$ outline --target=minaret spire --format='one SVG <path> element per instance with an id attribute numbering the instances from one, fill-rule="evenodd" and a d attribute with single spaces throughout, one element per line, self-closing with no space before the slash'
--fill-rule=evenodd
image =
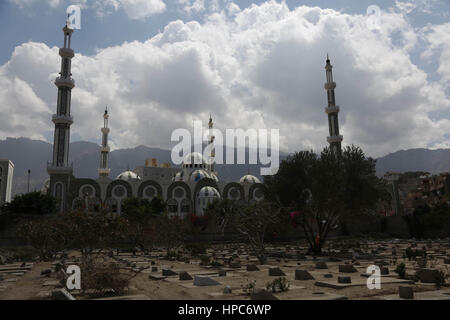
<path id="1" fill-rule="evenodd" d="M 71 115 L 71 90 L 75 87 L 75 83 L 71 76 L 71 61 L 74 56 L 74 52 L 71 46 L 71 38 L 74 30 L 70 28 L 70 21 L 67 20 L 63 29 L 64 37 L 64 46 L 58 51 L 61 58 L 61 72 L 54 82 L 58 89 L 57 108 L 56 114 L 52 115 L 52 120 L 55 125 L 53 151 L 53 160 L 47 164 L 47 170 L 50 176 L 50 187 L 49 191 L 57 200 L 57 209 L 61 212 L 66 209 L 66 196 L 69 190 L 69 185 L 73 170 L 72 165 L 69 164 L 70 127 L 73 123 L 73 118 Z"/>
<path id="2" fill-rule="evenodd" d="M 110 169 L 108 165 L 108 158 L 110 150 L 110 148 L 108 145 L 108 135 L 110 131 L 108 124 L 109 118 L 108 109 L 106 106 L 105 111 L 103 116 L 104 120 L 104 125 L 102 129 L 101 127 L 102 137 L 102 144 L 100 148 L 101 158 L 100 156 L 100 161 L 99 176 L 102 177 L 108 177 L 110 172 Z"/>
<path id="3" fill-rule="evenodd" d="M 341 148 L 341 144 L 343 137 L 339 132 L 339 127 L 338 114 L 340 110 L 339 106 L 336 106 L 335 97 L 335 92 L 336 84 L 333 80 L 333 75 L 332 71 L 333 67 L 331 63 L 327 52 L 327 57 L 325 69 L 326 69 L 326 75 L 327 81 L 325 84 L 325 88 L 327 91 L 328 103 L 328 107 L 325 108 L 325 112 L 328 114 L 329 130 L 330 135 L 327 139 L 328 143 L 329 141 L 331 151 L 340 158 L 342 152 Z"/>
<path id="4" fill-rule="evenodd" d="M 208 149 L 210 152 L 208 164 L 208 168 L 210 172 L 214 172 L 215 170 L 215 149 L 214 145 L 215 137 L 213 134 L 213 130 L 214 124 L 212 119 L 212 115 L 210 114 L 209 122 L 208 124 L 209 132 L 209 136 Z"/>

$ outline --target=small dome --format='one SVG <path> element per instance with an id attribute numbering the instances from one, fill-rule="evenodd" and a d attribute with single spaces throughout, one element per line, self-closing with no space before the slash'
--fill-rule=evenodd
<path id="1" fill-rule="evenodd" d="M 141 180 L 141 178 L 135 173 L 131 171 L 125 171 L 117 176 L 116 180 L 120 180 L 127 181 L 135 179 L 136 180 Z"/>
<path id="2" fill-rule="evenodd" d="M 199 191 L 198 196 L 198 197 L 203 198 L 212 198 L 212 197 L 216 198 L 220 198 L 220 193 L 214 187 L 206 186 Z"/>
<path id="3" fill-rule="evenodd" d="M 204 170 L 196 170 L 192 172 L 190 176 L 190 181 L 193 182 L 197 182 L 204 178 L 208 178 L 211 176 Z"/>
<path id="4" fill-rule="evenodd" d="M 205 163 L 205 162 L 202 155 L 200 153 L 196 152 L 192 152 L 186 156 L 185 157 L 183 161 L 183 167 L 204 167 Z"/>
<path id="5" fill-rule="evenodd" d="M 49 178 L 45 180 L 41 189 L 41 192 L 47 192 L 50 188 L 50 178 Z"/>
<path id="6" fill-rule="evenodd" d="M 215 180 L 217 183 L 219 180 L 216 174 L 212 172 L 209 174 L 209 175 L 211 179 Z"/>
<path id="7" fill-rule="evenodd" d="M 183 171 L 179 171 L 173 178 L 172 181 L 176 182 L 177 181 L 184 181 L 183 176 L 184 176 L 184 172 Z"/>
<path id="8" fill-rule="evenodd" d="M 244 176 L 240 179 L 240 183 L 243 184 L 248 184 L 261 183 L 261 181 L 256 177 L 252 175 L 249 174 Z"/>

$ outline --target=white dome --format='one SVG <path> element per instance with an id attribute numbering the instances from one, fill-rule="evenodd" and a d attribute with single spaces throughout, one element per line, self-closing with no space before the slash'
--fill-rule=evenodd
<path id="1" fill-rule="evenodd" d="M 209 174 L 211 179 L 215 180 L 217 183 L 219 180 L 216 174 L 211 172 L 210 174 Z"/>
<path id="2" fill-rule="evenodd" d="M 205 163 L 201 154 L 197 152 L 192 152 L 184 157 L 183 164 L 183 166 L 195 166 L 195 165 L 203 167 Z"/>
<path id="3" fill-rule="evenodd" d="M 131 171 L 125 171 L 117 176 L 116 180 L 120 180 L 127 181 L 135 179 L 136 180 L 141 180 L 141 178 L 135 173 Z"/>
<path id="4" fill-rule="evenodd" d="M 197 182 L 204 178 L 208 178 L 211 176 L 204 170 L 196 170 L 191 173 L 189 181 L 190 180 L 192 182 Z"/>
<path id="5" fill-rule="evenodd" d="M 42 192 L 47 192 L 50 188 L 50 178 L 49 178 L 45 180 L 41 189 Z"/>
<path id="6" fill-rule="evenodd" d="M 206 186 L 199 191 L 198 196 L 200 198 L 212 198 L 212 197 L 216 198 L 220 198 L 220 193 L 214 187 Z"/>
<path id="7" fill-rule="evenodd" d="M 240 183 L 243 184 L 248 184 L 261 183 L 259 179 L 256 177 L 252 175 L 249 174 L 244 176 L 240 179 Z"/>

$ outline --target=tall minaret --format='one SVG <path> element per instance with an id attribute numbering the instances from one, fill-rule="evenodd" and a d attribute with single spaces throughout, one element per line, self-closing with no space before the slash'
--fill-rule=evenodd
<path id="1" fill-rule="evenodd" d="M 209 139 L 208 146 L 210 153 L 209 158 L 208 169 L 211 171 L 209 172 L 214 172 L 215 170 L 215 149 L 214 145 L 215 137 L 213 134 L 213 128 L 214 124 L 213 123 L 212 117 L 210 114 L 209 124 L 208 122 L 209 134 Z"/>
<path id="2" fill-rule="evenodd" d="M 107 108 L 106 109 L 103 117 L 104 119 L 104 125 L 102 129 L 101 127 L 102 137 L 102 144 L 100 148 L 101 156 L 100 161 L 99 176 L 102 177 L 108 177 L 110 172 L 110 170 L 108 166 L 108 156 L 110 151 L 110 147 L 108 145 L 108 135 L 110 131 L 108 124 L 109 116 Z"/>
<path id="3" fill-rule="evenodd" d="M 333 67 L 330 62 L 328 55 L 327 54 L 326 67 L 325 65 L 327 82 L 325 84 L 325 88 L 327 91 L 328 103 L 328 107 L 325 108 L 325 112 L 328 114 L 329 130 L 330 136 L 326 138 L 329 143 L 331 151 L 340 158 L 342 152 L 341 148 L 341 144 L 343 137 L 339 132 L 339 127 L 338 114 L 340 110 L 339 106 L 336 106 L 335 99 L 335 92 L 336 84 L 333 80 L 333 76 L 332 71 Z"/>
<path id="4" fill-rule="evenodd" d="M 59 49 L 59 54 L 61 57 L 61 69 L 60 76 L 55 79 L 55 84 L 58 88 L 57 108 L 57 112 L 53 115 L 52 120 L 55 125 L 53 151 L 53 160 L 47 164 L 47 170 L 50 176 L 50 194 L 54 196 L 57 200 L 57 208 L 60 213 L 67 208 L 66 203 L 67 199 L 66 196 L 69 190 L 70 179 L 72 176 L 73 169 L 69 162 L 70 127 L 73 123 L 73 118 L 70 113 L 71 109 L 71 91 L 74 87 L 75 83 L 71 76 L 71 61 L 74 56 L 74 52 L 71 48 L 71 38 L 74 30 L 71 28 L 69 18 L 63 28 L 64 36 L 64 47 Z"/>

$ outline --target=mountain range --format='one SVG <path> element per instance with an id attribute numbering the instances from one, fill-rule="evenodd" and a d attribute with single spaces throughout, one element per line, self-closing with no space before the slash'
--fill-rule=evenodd
<path id="1" fill-rule="evenodd" d="M 27 191 L 27 170 L 31 169 L 30 190 L 40 190 L 48 176 L 46 169 L 46 162 L 51 159 L 52 151 L 52 144 L 43 141 L 33 140 L 26 138 L 9 138 L 0 141 L 0 159 L 10 159 L 14 164 L 13 194 L 19 194 Z M 377 159 L 376 173 L 379 177 L 388 171 L 399 172 L 424 171 L 434 173 L 450 171 L 450 149 L 431 150 L 427 149 L 411 149 L 398 151 Z M 157 158 L 159 163 L 171 163 L 171 151 L 159 148 L 154 148 L 143 146 L 139 146 L 134 148 L 113 150 L 110 154 L 109 165 L 111 169 L 111 177 L 115 177 L 122 172 L 145 164 L 145 160 L 149 158 Z M 99 164 L 99 145 L 90 142 L 79 141 L 70 143 L 70 161 L 73 162 L 74 176 L 95 179 L 98 175 L 97 171 Z M 249 172 L 260 178 L 260 165 L 227 165 L 223 164 L 216 166 L 220 180 L 236 181 Z M 287 153 L 280 153 L 280 161 L 287 157 Z M 246 155 L 248 159 L 248 149 Z"/>

